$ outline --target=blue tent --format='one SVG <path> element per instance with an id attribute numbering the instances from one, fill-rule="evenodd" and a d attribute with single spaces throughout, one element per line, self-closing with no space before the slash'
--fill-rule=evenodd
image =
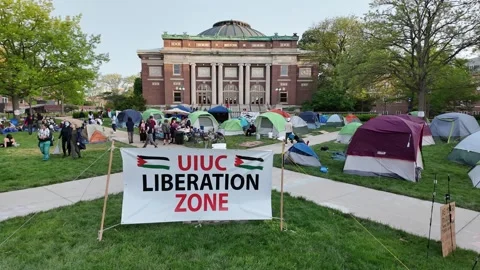
<path id="1" fill-rule="evenodd" d="M 320 123 L 316 113 L 311 111 L 308 111 L 300 113 L 299 117 L 303 119 L 306 122 L 309 129 L 315 129 L 319 127 L 320 127 Z"/>
<path id="2" fill-rule="evenodd" d="M 125 127 L 125 123 L 126 123 L 129 117 L 132 118 L 133 122 L 138 126 L 142 119 L 142 114 L 139 112 L 131 109 L 127 109 L 119 113 L 117 117 L 118 123 L 118 127 Z"/>
<path id="3" fill-rule="evenodd" d="M 227 108 L 220 105 L 218 106 L 217 106 L 208 110 L 208 113 L 212 114 L 217 113 L 229 113 L 229 112 Z"/>
<path id="4" fill-rule="evenodd" d="M 327 115 L 321 115 L 319 120 L 321 124 L 326 124 L 328 120 L 329 116 Z"/>
<path id="5" fill-rule="evenodd" d="M 13 118 L 11 120 L 10 118 L 10 123 L 14 125 L 15 126 L 17 126 L 19 122 L 18 121 L 17 119 Z"/>
<path id="6" fill-rule="evenodd" d="M 318 156 L 307 144 L 303 143 L 297 143 L 292 145 L 285 154 L 284 160 L 286 164 L 295 164 L 304 166 L 317 167 L 322 167 Z"/>
<path id="7" fill-rule="evenodd" d="M 172 108 L 177 108 L 184 111 L 189 112 L 191 113 L 192 111 L 191 109 L 182 105 L 178 105 Z"/>
<path id="8" fill-rule="evenodd" d="M 249 121 L 244 117 L 240 117 L 238 118 L 240 121 L 243 128 L 244 126 L 244 128 L 249 126 Z"/>

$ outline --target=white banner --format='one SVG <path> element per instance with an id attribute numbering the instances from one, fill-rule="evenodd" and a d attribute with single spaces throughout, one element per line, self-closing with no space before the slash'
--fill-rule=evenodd
<path id="1" fill-rule="evenodd" d="M 164 222 L 214 220 L 263 220 L 272 218 L 271 200 L 273 155 L 272 151 L 228 150 L 182 149 L 140 148 L 121 148 L 123 163 L 123 170 L 124 190 L 121 223 L 126 224 L 155 223 Z"/>

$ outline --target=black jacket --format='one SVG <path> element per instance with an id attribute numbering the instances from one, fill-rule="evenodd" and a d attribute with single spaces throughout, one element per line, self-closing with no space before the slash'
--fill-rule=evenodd
<path id="1" fill-rule="evenodd" d="M 127 132 L 133 132 L 134 130 L 134 122 L 132 121 L 128 121 L 126 122 Z"/>
<path id="2" fill-rule="evenodd" d="M 59 139 L 62 138 L 63 138 L 64 142 L 65 141 L 71 140 L 70 139 L 72 135 L 72 129 L 69 125 L 69 127 L 65 127 L 65 125 L 61 130 L 60 132 Z"/>

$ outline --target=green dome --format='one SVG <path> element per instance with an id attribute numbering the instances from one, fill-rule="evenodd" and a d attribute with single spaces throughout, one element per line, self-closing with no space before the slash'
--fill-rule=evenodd
<path id="1" fill-rule="evenodd" d="M 250 25 L 244 22 L 232 20 L 225 21 L 221 21 L 214 24 L 213 27 L 204 31 L 199 34 L 201 36 L 207 36 L 228 37 L 264 37 L 264 34 L 254 29 L 252 29 Z"/>

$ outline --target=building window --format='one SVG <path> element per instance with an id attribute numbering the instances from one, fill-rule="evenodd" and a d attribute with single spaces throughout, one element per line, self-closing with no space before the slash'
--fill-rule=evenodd
<path id="1" fill-rule="evenodd" d="M 181 64 L 174 64 L 173 67 L 173 75 L 181 75 Z"/>
<path id="2" fill-rule="evenodd" d="M 311 68 L 307 67 L 309 68 L 300 68 L 299 71 L 299 77 L 304 78 L 309 78 L 313 75 L 312 74 Z"/>
<path id="3" fill-rule="evenodd" d="M 266 103 L 265 98 L 265 88 L 262 86 L 264 85 L 256 84 L 252 86 L 251 87 L 251 104 L 254 104 L 261 105 Z"/>
<path id="4" fill-rule="evenodd" d="M 157 86 L 161 84 L 158 82 L 152 82 L 153 87 L 154 86 Z"/>
<path id="5" fill-rule="evenodd" d="M 239 92 L 238 87 L 234 84 L 226 84 L 224 87 L 223 91 L 224 101 L 223 99 L 224 104 L 229 104 L 234 105 L 239 104 Z"/>
<path id="6" fill-rule="evenodd" d="M 288 66 L 286 65 L 282 65 L 281 68 L 280 72 L 280 76 L 288 76 Z"/>
<path id="7" fill-rule="evenodd" d="M 162 67 L 160 66 L 150 66 L 149 69 L 149 76 L 154 77 L 162 77 Z"/>
<path id="8" fill-rule="evenodd" d="M 181 103 L 182 101 L 182 93 L 180 92 L 174 92 L 174 102 L 177 103 Z"/>
<path id="9" fill-rule="evenodd" d="M 202 105 L 206 104 L 210 105 L 211 104 L 212 90 L 210 85 L 203 83 L 201 84 L 199 84 L 197 88 L 197 100 L 198 104 Z"/>
<path id="10" fill-rule="evenodd" d="M 2 97 L 2 103 L 8 103 L 8 98 L 6 97 Z"/>
<path id="11" fill-rule="evenodd" d="M 280 93 L 280 103 L 287 103 L 288 101 L 288 93 Z"/>

